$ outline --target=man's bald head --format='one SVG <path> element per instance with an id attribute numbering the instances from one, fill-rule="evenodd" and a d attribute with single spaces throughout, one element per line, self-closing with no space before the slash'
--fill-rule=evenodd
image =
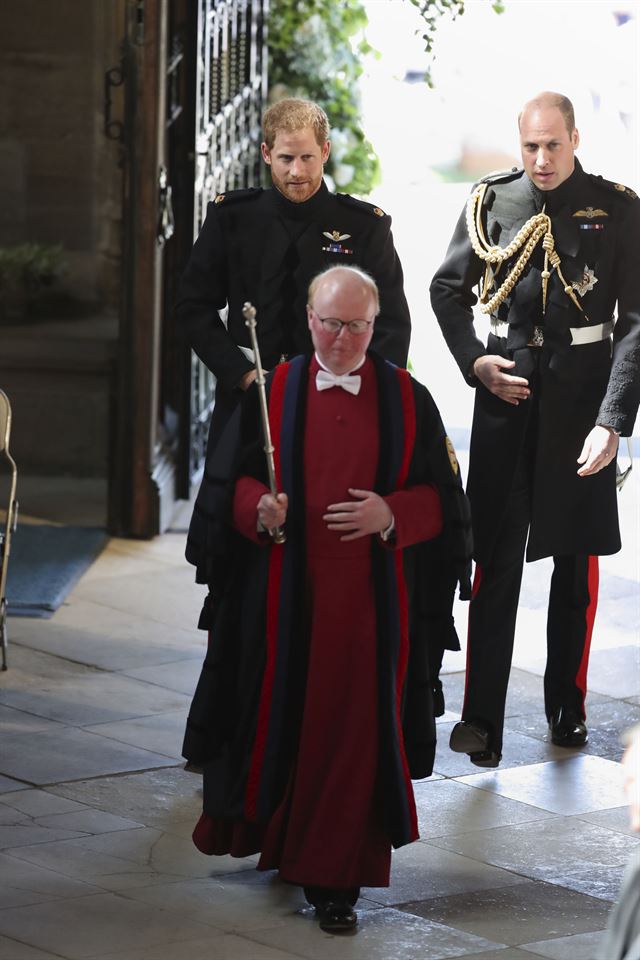
<path id="1" fill-rule="evenodd" d="M 337 374 L 349 373 L 363 361 L 373 335 L 375 318 L 379 310 L 378 290 L 374 280 L 359 268 L 348 266 L 334 266 L 314 278 L 309 289 L 307 310 L 308 324 L 313 344 L 319 358 L 328 369 Z M 335 329 L 337 320 L 342 325 Z"/>
<path id="2" fill-rule="evenodd" d="M 575 114 L 573 105 L 569 98 L 562 94 L 551 91 L 543 91 L 524 104 L 518 118 L 518 125 L 521 130 L 523 118 L 530 113 L 537 110 L 556 109 L 562 114 L 567 131 L 570 136 L 575 128 Z"/>

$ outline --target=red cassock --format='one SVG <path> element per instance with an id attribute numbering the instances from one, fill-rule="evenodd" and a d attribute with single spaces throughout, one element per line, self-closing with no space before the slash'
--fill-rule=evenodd
<path id="1" fill-rule="evenodd" d="M 379 454 L 377 386 L 372 362 L 368 359 L 359 371 L 363 380 L 358 396 L 336 387 L 319 392 L 314 382 L 318 366 L 315 358 L 310 365 L 304 449 L 305 520 L 307 569 L 306 596 L 310 638 L 308 672 L 298 752 L 284 798 L 265 827 L 236 823 L 233 829 L 203 815 L 193 838 L 203 852 L 245 854 L 262 850 L 258 869 L 279 869 L 282 879 L 299 884 L 338 887 L 385 886 L 389 883 L 391 841 L 384 830 L 378 781 L 378 720 L 376 628 L 370 537 L 344 542 L 338 532 L 329 530 L 323 518 L 329 504 L 352 500 L 349 488 L 373 490 Z M 424 483 L 386 496 L 394 516 L 396 535 L 393 548 L 402 548 L 438 535 L 443 527 L 439 496 L 432 486 Z M 235 486 L 234 521 L 239 532 L 256 540 L 257 501 L 267 488 L 252 477 L 241 477 Z"/>

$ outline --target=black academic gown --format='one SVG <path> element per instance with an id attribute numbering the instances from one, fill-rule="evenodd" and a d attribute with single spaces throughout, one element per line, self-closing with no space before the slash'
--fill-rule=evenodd
<path id="1" fill-rule="evenodd" d="M 282 468 L 281 487 L 289 496 L 290 512 L 279 580 L 274 581 L 272 552 L 235 535 L 229 524 L 229 508 L 234 476 L 247 472 L 265 480 L 254 389 L 225 431 L 198 499 L 210 533 L 199 567 L 208 578 L 213 590 L 201 623 L 211 630 L 209 649 L 187 723 L 184 756 L 205 766 L 205 812 L 211 817 L 238 819 L 249 814 L 266 823 L 283 796 L 297 742 L 305 683 L 304 573 L 305 569 L 303 517 L 301 468 L 308 358 L 279 367 L 275 379 L 280 413 L 275 415 L 274 441 Z M 425 777 L 431 772 L 435 746 L 433 687 L 430 665 L 434 649 L 457 645 L 451 610 L 454 588 L 459 581 L 462 596 L 469 599 L 470 545 L 469 513 L 454 454 L 429 391 L 371 352 L 376 369 L 380 416 L 380 450 L 376 491 L 384 495 L 393 491 L 400 476 L 402 484 L 436 483 L 440 495 L 445 523 L 443 533 L 434 540 L 405 549 L 400 568 L 390 552 L 371 537 L 373 573 L 377 606 L 380 745 L 380 774 L 388 834 L 396 847 L 416 837 L 416 827 L 407 790 L 407 775 Z M 265 708 L 264 682 L 269 611 L 278 618 L 278 651 Z M 257 724 L 264 734 L 256 761 Z M 279 601 L 269 604 L 275 588 Z"/>

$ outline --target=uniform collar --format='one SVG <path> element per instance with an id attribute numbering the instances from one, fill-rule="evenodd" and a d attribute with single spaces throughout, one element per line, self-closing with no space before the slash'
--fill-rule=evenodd
<path id="1" fill-rule="evenodd" d="M 544 205 L 546 212 L 552 215 L 558 211 L 564 206 L 569 205 L 576 190 L 579 186 L 584 177 L 584 172 L 579 161 L 576 156 L 574 170 L 570 176 L 559 186 L 553 190 L 547 191 L 542 191 L 537 188 L 528 177 L 529 188 L 534 198 L 535 205 L 539 212 Z"/>
<path id="2" fill-rule="evenodd" d="M 304 202 L 298 203 L 291 201 L 287 198 L 275 187 L 271 188 L 277 211 L 283 218 L 291 220 L 305 220 L 311 217 L 317 212 L 324 202 L 329 192 L 324 180 L 322 180 L 319 188 L 314 195 Z"/>

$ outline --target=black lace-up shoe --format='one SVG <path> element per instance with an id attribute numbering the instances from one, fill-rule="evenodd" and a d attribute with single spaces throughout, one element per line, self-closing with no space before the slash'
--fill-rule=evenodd
<path id="1" fill-rule="evenodd" d="M 474 765 L 485 768 L 494 768 L 498 767 L 502 756 L 491 750 L 486 750 L 469 753 L 469 758 Z"/>
<path id="2" fill-rule="evenodd" d="M 460 721 L 454 726 L 450 736 L 450 749 L 455 752 L 471 754 L 477 752 L 483 752 L 489 750 L 489 730 L 481 721 Z"/>
<path id="3" fill-rule="evenodd" d="M 549 728 L 553 744 L 564 747 L 577 747 L 584 746 L 588 740 L 588 733 L 586 725 L 578 712 L 571 708 L 561 707 L 550 716 L 549 723 Z"/>
<path id="4" fill-rule="evenodd" d="M 351 904 L 345 900 L 339 901 L 326 901 L 315 904 L 316 916 L 319 921 L 319 925 L 322 930 L 329 933 L 343 933 L 351 931 L 357 926 L 357 916 Z"/>

